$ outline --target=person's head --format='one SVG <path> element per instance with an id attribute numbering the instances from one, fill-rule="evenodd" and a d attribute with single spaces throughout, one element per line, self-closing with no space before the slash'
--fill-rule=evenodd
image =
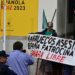
<path id="1" fill-rule="evenodd" d="M 3 50 L 1 51 L 0 52 L 0 63 L 5 64 L 7 60 L 7 58 L 9 55 L 8 56 L 4 50 Z"/>
<path id="2" fill-rule="evenodd" d="M 19 41 L 18 41 L 14 43 L 13 46 L 13 50 L 22 50 L 23 48 L 23 43 Z"/>
<path id="3" fill-rule="evenodd" d="M 48 22 L 47 25 L 49 30 L 53 29 L 53 22 Z"/>

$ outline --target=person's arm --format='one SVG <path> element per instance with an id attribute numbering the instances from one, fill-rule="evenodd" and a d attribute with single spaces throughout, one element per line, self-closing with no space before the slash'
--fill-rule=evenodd
<path id="1" fill-rule="evenodd" d="M 55 30 L 52 30 L 53 34 L 53 36 L 57 36 L 57 34 Z"/>
<path id="2" fill-rule="evenodd" d="M 34 58 L 30 55 L 26 54 L 27 60 L 28 65 L 30 65 L 34 64 Z"/>

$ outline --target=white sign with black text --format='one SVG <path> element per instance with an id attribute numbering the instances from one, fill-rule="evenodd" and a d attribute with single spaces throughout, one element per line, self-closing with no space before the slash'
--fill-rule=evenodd
<path id="1" fill-rule="evenodd" d="M 60 63 L 71 65 L 75 66 L 75 60 L 74 62 L 75 58 L 75 50 L 74 52 L 75 48 L 75 40 L 68 39 L 56 37 L 45 35 L 33 34 L 29 34 L 28 37 L 28 49 L 31 50 L 31 54 L 35 57 L 42 59 L 48 60 Z"/>

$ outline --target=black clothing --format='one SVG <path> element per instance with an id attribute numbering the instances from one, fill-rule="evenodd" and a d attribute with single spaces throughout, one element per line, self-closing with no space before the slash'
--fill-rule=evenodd
<path id="1" fill-rule="evenodd" d="M 42 59 L 40 67 L 40 70 L 43 72 L 52 73 L 50 72 L 54 73 L 51 75 L 62 75 L 62 64 L 59 63 L 46 60 L 44 60 Z M 37 32 L 36 34 L 40 34 L 45 35 L 46 31 L 47 33 L 47 28 L 41 32 Z M 49 32 L 52 32 L 52 36 L 57 36 L 57 34 L 55 30 L 53 29 Z M 47 75 L 49 75 L 48 73 Z"/>
<path id="2" fill-rule="evenodd" d="M 41 32 L 36 32 L 36 34 L 40 34 L 45 35 L 46 31 L 47 33 L 47 28 Z M 57 34 L 55 30 L 53 29 L 50 31 L 52 32 L 52 36 L 57 36 Z"/>
<path id="3" fill-rule="evenodd" d="M 0 63 L 0 75 L 18 75 L 11 70 L 9 68 L 7 65 L 3 64 Z"/>

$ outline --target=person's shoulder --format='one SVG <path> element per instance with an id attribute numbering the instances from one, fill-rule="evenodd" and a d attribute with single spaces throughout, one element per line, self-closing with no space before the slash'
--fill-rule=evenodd
<path id="1" fill-rule="evenodd" d="M 8 66 L 4 64 L 0 64 L 0 68 L 8 68 Z"/>
<path id="2" fill-rule="evenodd" d="M 8 66 L 4 64 L 0 64 L 0 70 L 3 69 L 1 70 L 5 71 L 9 70 Z"/>
<path id="3" fill-rule="evenodd" d="M 6 67 L 6 73 L 9 75 L 18 75 L 11 69 L 12 68 L 7 65 L 5 65 Z"/>
<path id="4" fill-rule="evenodd" d="M 57 34 L 56 30 L 52 29 L 53 35 L 53 36 L 57 36 Z"/>
<path id="5" fill-rule="evenodd" d="M 56 30 L 52 29 L 52 31 L 56 32 Z"/>
<path id="6" fill-rule="evenodd" d="M 36 33 L 38 34 L 40 34 L 44 35 L 47 30 L 47 28 L 39 32 Z"/>
<path id="7" fill-rule="evenodd" d="M 2 75 L 17 75 L 14 71 L 10 70 L 8 65 L 4 64 L 0 64 L 0 73 L 2 73 Z M 4 72 L 4 73 L 3 74 L 3 72 Z"/>

